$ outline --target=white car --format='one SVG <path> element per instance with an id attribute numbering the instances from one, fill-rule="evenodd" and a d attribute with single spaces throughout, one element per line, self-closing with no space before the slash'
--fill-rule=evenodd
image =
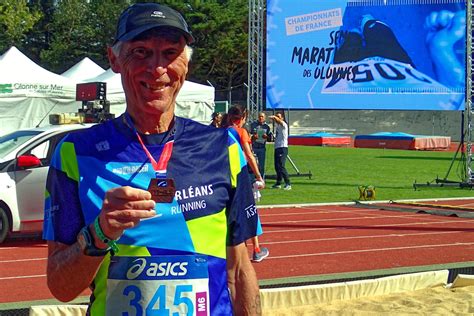
<path id="1" fill-rule="evenodd" d="M 45 187 L 46 179 L 51 158 L 58 143 L 68 132 L 89 127 L 94 124 L 72 124 L 68 125 L 53 125 L 39 128 L 19 130 L 0 137 L 0 244 L 12 233 L 21 232 L 41 232 L 43 224 Z"/>

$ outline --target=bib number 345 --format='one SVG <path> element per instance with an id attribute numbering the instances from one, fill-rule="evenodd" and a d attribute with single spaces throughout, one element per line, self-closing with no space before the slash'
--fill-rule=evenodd
<path id="1" fill-rule="evenodd" d="M 195 311 L 193 300 L 186 295 L 192 294 L 193 290 L 192 285 L 177 285 L 174 289 L 174 296 L 166 291 L 173 291 L 173 287 L 169 287 L 163 283 L 158 288 L 144 311 L 140 302 L 143 298 L 139 287 L 132 285 L 126 287 L 123 291 L 124 296 L 128 297 L 129 301 L 129 306 L 135 308 L 135 313 L 122 312 L 122 316 L 144 315 L 151 316 L 179 316 L 183 315 L 190 316 L 194 315 L 194 309 Z M 200 303 L 205 305 L 205 298 L 197 298 L 198 309 Z M 173 297 L 172 303 L 167 301 L 167 297 Z M 170 313 L 173 309 L 178 311 Z"/>

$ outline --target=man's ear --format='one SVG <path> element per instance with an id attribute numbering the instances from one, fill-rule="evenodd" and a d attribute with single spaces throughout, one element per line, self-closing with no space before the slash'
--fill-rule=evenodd
<path id="1" fill-rule="evenodd" d="M 112 47 L 109 46 L 107 49 L 107 52 L 110 65 L 112 70 L 116 73 L 120 73 L 120 66 L 117 60 L 118 59 L 116 55 L 113 52 Z"/>

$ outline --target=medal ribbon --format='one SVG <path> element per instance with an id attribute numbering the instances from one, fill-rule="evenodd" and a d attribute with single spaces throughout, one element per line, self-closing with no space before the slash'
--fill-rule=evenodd
<path id="1" fill-rule="evenodd" d="M 136 134 L 138 140 L 151 163 L 153 168 L 155 171 L 156 178 L 166 178 L 166 171 L 168 162 L 171 156 L 174 140 L 167 141 L 164 146 L 158 162 L 157 162 L 146 147 L 140 135 L 132 122 L 130 116 L 126 111 L 125 115 L 127 122 Z M 168 135 L 164 136 L 167 137 Z"/>

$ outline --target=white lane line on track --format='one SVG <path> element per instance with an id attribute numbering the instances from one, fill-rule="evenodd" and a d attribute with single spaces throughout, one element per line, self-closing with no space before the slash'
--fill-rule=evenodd
<path id="1" fill-rule="evenodd" d="M 271 209 L 286 208 L 314 209 L 314 208 L 335 206 L 338 207 L 351 207 L 355 205 L 355 202 L 327 202 L 325 203 L 312 203 L 290 204 L 266 205 L 259 205 L 259 208 Z M 440 198 L 432 199 L 434 198 L 424 199 L 406 199 L 398 200 L 395 202 L 426 202 L 435 203 L 441 201 L 470 201 L 474 203 L 474 197 L 456 197 L 454 198 Z M 393 200 L 377 200 L 373 201 L 364 201 L 363 203 L 371 205 L 374 204 L 389 204 L 393 202 Z"/>
<path id="2" fill-rule="evenodd" d="M 373 249 L 356 250 L 344 251 L 330 252 L 314 253 L 300 254 L 296 254 L 281 256 L 269 256 L 264 260 L 281 259 L 300 257 L 305 257 L 334 255 L 345 254 L 357 253 L 378 252 L 400 250 L 407 250 L 426 248 L 432 248 L 436 247 L 437 248 L 443 247 L 464 246 L 462 247 L 474 245 L 474 241 L 470 243 L 462 243 L 444 244 L 424 245 L 414 246 L 400 247 L 396 247 Z"/>
<path id="3" fill-rule="evenodd" d="M 374 213 L 379 212 L 381 211 L 373 210 L 365 210 L 356 212 L 352 211 L 348 211 L 320 210 L 314 211 L 314 210 L 310 212 L 293 212 L 279 213 L 275 213 L 267 214 L 259 211 L 259 216 L 262 217 L 286 216 L 299 215 L 313 215 L 330 214 L 339 213 L 337 214 L 343 213 L 343 214 L 347 213 L 354 214 L 363 214 L 363 212 Z"/>
<path id="4" fill-rule="evenodd" d="M 394 223 L 389 224 L 377 225 L 353 225 L 354 227 L 367 229 L 383 227 L 393 227 L 404 226 L 411 225 L 409 226 L 424 225 L 442 224 L 463 223 L 467 222 L 464 220 L 459 220 L 457 221 L 450 221 L 428 222 L 401 223 L 394 224 Z M 311 231 L 330 230 L 334 230 L 349 229 L 349 227 L 339 227 L 335 226 L 335 227 L 311 228 L 293 228 L 281 230 L 270 230 L 266 229 L 263 234 L 283 233 L 287 232 L 298 233 L 304 231 Z M 271 224 L 277 224 L 286 223 L 288 222 L 274 222 Z M 263 223 L 263 228 L 267 225 L 271 223 Z M 307 221 L 302 221 L 300 222 L 304 223 Z M 443 228 L 438 228 L 441 229 Z"/>
<path id="5" fill-rule="evenodd" d="M 34 261 L 42 261 L 47 260 L 46 256 L 45 258 L 27 258 L 23 259 L 9 260 L 0 260 L 0 264 L 5 263 L 25 262 Z"/>
<path id="6" fill-rule="evenodd" d="M 465 233 L 462 231 L 450 231 L 448 232 L 440 232 L 418 233 L 396 234 L 379 235 L 373 236 L 375 235 L 355 236 L 343 237 L 325 238 L 305 239 L 285 241 L 278 241 L 270 242 L 264 241 L 264 245 L 283 244 L 299 243 L 308 242 L 328 241 L 347 240 L 357 239 L 372 238 L 379 238 L 396 237 L 400 237 L 434 235 L 446 234 L 459 233 Z"/>
<path id="7" fill-rule="evenodd" d="M 0 277 L 0 280 L 3 280 L 18 279 L 35 278 L 46 277 L 46 274 L 42 274 L 44 275 L 27 275 L 23 276 L 7 277 Z"/>
<path id="8" fill-rule="evenodd" d="M 353 207 L 347 208 L 336 208 L 338 209 L 330 208 L 310 208 L 306 209 L 298 208 L 286 208 L 278 209 L 273 209 L 261 208 L 257 206 L 258 210 L 264 213 L 281 214 L 295 212 L 303 214 L 322 213 L 343 213 L 347 212 L 352 213 L 357 213 L 361 211 L 376 212 L 380 212 L 380 209 L 362 208 L 357 208 Z"/>
<path id="9" fill-rule="evenodd" d="M 25 250 L 25 248 L 29 248 L 29 246 L 27 245 L 23 246 L 7 247 L 0 247 L 0 251 L 3 250 L 11 250 L 20 249 Z M 42 245 L 40 246 L 34 246 L 35 250 L 36 249 L 39 247 L 47 248 L 47 245 Z"/>
<path id="10" fill-rule="evenodd" d="M 379 212 L 382 210 L 379 208 L 372 208 L 356 207 L 353 205 L 346 206 L 342 205 L 322 206 L 310 208 L 298 208 L 300 207 L 295 208 L 291 207 L 283 208 L 273 208 L 261 207 L 257 204 L 257 208 L 263 212 L 268 212 L 275 213 L 287 211 L 292 211 L 309 213 L 316 212 L 357 212 L 360 210 L 365 210 L 373 212 Z"/>
<path id="11" fill-rule="evenodd" d="M 351 220 L 359 220 L 363 219 L 365 220 L 370 219 L 374 219 L 378 220 L 388 218 L 392 219 L 395 218 L 403 218 L 403 219 L 418 216 L 415 214 L 411 215 L 410 213 L 410 215 L 400 216 L 401 215 L 385 216 L 381 217 L 377 216 L 367 216 L 355 217 L 335 218 L 315 219 L 309 220 L 311 219 L 299 220 L 278 221 L 276 222 L 267 222 L 263 223 L 268 225 L 271 224 L 292 223 L 297 223 L 318 222 L 340 221 Z M 463 220 L 464 223 L 467 220 Z M 394 225 L 399 225 L 397 224 L 391 224 Z M 430 220 L 432 220 L 431 217 Z"/>
<path id="12" fill-rule="evenodd" d="M 435 221 L 439 219 L 435 217 L 431 218 L 424 216 L 427 214 L 419 214 L 415 213 L 400 215 L 386 215 L 369 211 L 365 212 L 365 211 L 355 213 L 359 216 L 355 217 L 333 218 L 325 218 L 305 220 L 301 220 L 300 222 L 334 220 L 345 220 L 368 219 L 401 218 L 401 219 L 422 218 L 425 220 Z M 323 212 L 308 214 L 310 213 L 296 213 L 280 214 L 262 215 L 259 213 L 260 218 L 265 218 L 270 221 L 270 217 L 278 217 L 298 215 L 315 215 L 316 218 L 319 215 L 324 214 L 335 213 L 333 212 Z M 337 212 L 340 213 L 349 213 L 346 215 L 353 215 L 354 212 Z M 278 221 L 278 223 L 285 222 L 299 222 L 297 221 Z M 270 223 L 275 223 L 273 222 L 267 222 Z"/>
<path id="13" fill-rule="evenodd" d="M 410 213 L 406 212 L 402 213 L 404 215 L 388 215 L 384 214 L 379 211 L 375 210 L 361 210 L 356 212 L 352 211 L 328 211 L 320 212 L 322 211 L 314 212 L 307 212 L 303 213 L 299 212 L 295 213 L 282 213 L 276 214 L 274 213 L 270 214 L 266 214 L 259 211 L 259 216 L 262 218 L 267 217 L 265 218 L 282 216 L 305 215 L 312 215 L 317 216 L 327 214 L 335 214 L 333 213 L 352 215 L 356 214 L 360 216 L 356 218 L 365 218 L 361 216 L 370 216 L 374 218 L 397 217 L 403 218 L 410 217 L 426 217 L 427 214 L 421 213 Z"/>

